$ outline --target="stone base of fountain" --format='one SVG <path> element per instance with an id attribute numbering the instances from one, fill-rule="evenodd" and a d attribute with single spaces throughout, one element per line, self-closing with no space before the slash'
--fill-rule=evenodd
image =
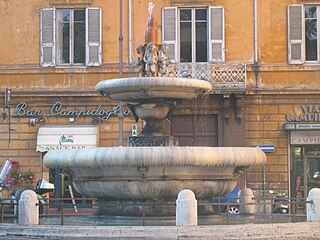
<path id="1" fill-rule="evenodd" d="M 176 212 L 176 207 L 175 202 L 159 201 L 134 202 L 130 201 L 111 201 L 105 200 L 100 199 L 97 203 L 98 208 L 95 214 L 97 216 L 119 216 L 142 217 L 170 217 L 175 216 Z M 207 205 L 198 205 L 198 214 L 202 216 L 211 215 L 215 213 L 212 206 L 207 202 Z"/>

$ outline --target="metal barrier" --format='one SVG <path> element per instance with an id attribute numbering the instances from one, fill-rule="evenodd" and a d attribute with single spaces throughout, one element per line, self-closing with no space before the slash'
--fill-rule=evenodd
<path id="1" fill-rule="evenodd" d="M 275 198 L 254 198 L 252 199 L 256 201 L 252 203 L 228 202 L 221 203 L 221 202 L 215 203 L 217 202 L 209 203 L 198 203 L 198 205 L 203 205 L 222 206 L 227 208 L 225 209 L 229 209 L 231 205 L 232 206 L 249 205 L 260 206 L 264 206 L 264 212 L 261 214 L 256 213 L 253 215 L 251 215 L 255 217 L 260 216 L 271 218 L 275 216 L 288 216 L 291 218 L 291 222 L 294 223 L 297 221 L 297 216 L 301 217 L 305 219 L 306 219 L 306 214 L 298 214 L 296 213 L 296 209 L 298 205 L 303 205 L 306 210 L 306 204 L 311 203 L 313 202 L 311 201 L 307 201 L 306 199 L 302 198 L 284 198 L 280 201 L 274 202 Z M 290 212 L 286 214 L 278 214 L 273 212 L 273 205 L 277 205 L 279 204 L 290 205 Z M 225 211 L 226 218 L 227 222 L 227 224 L 230 224 L 230 217 L 232 214 L 228 212 L 230 211 Z M 271 206 L 271 210 L 270 214 L 267 214 L 265 209 L 266 209 L 267 204 Z"/>
<path id="2" fill-rule="evenodd" d="M 253 221 L 262 216 L 262 217 L 271 219 L 275 216 L 281 216 L 290 217 L 292 223 L 297 222 L 297 217 L 300 217 L 306 220 L 306 214 L 296 214 L 296 208 L 299 204 L 306 208 L 306 204 L 313 202 L 311 201 L 307 201 L 302 198 L 284 198 L 283 201 L 273 202 L 274 198 L 254 198 L 255 202 L 251 203 L 227 202 L 204 202 L 198 201 L 198 207 L 201 206 L 211 207 L 216 206 L 225 206 L 228 210 L 230 206 L 251 205 L 260 206 L 273 205 L 281 203 L 290 205 L 290 212 L 287 214 L 277 214 L 272 212 L 269 214 L 264 213 L 251 215 L 253 217 Z M 66 201 L 72 201 L 71 198 L 49 198 L 51 199 L 44 198 L 45 203 L 38 203 L 44 208 L 44 212 L 41 216 L 60 216 L 60 225 L 65 225 L 66 209 L 72 209 L 75 205 L 72 203 L 66 203 Z M 76 203 L 76 206 L 80 209 L 94 209 L 100 206 L 135 206 L 140 207 L 141 211 L 142 225 L 145 226 L 146 222 L 146 216 L 145 207 L 150 206 L 155 206 L 154 203 L 133 203 L 128 204 L 124 203 L 96 203 L 97 199 L 95 198 L 73 198 L 76 201 L 91 201 L 91 203 Z M 5 213 L 5 207 L 13 207 L 19 204 L 10 200 L 12 199 L 4 199 L 0 202 L 1 208 L 1 223 L 5 223 L 5 217 L 12 217 L 17 218 L 17 215 Z M 231 220 L 233 215 L 227 211 L 219 214 L 226 218 L 226 224 L 235 224 L 231 222 Z M 163 207 L 174 206 L 176 202 L 172 202 L 167 204 L 162 204 L 159 206 Z M 56 214 L 52 214 L 48 213 L 49 209 L 56 209 Z M 77 212 L 72 215 L 79 215 Z"/>

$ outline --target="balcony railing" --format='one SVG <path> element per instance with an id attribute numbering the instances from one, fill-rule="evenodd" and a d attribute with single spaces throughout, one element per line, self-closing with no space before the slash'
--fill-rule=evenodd
<path id="1" fill-rule="evenodd" d="M 205 80 L 211 83 L 213 87 L 213 92 L 242 92 L 246 90 L 247 86 L 247 81 L 246 64 L 244 63 L 206 63 L 173 63 L 169 66 L 170 72 L 169 76 L 176 77 L 185 77 Z"/>

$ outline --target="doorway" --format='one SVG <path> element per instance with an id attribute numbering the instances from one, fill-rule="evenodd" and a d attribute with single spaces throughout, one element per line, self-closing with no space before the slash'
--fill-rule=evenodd
<path id="1" fill-rule="evenodd" d="M 179 144 L 181 146 L 199 146 L 218 147 L 218 119 L 217 115 L 212 115 L 197 114 L 195 115 L 175 115 L 171 117 L 171 135 L 178 138 Z"/>
<path id="2" fill-rule="evenodd" d="M 296 198 L 306 198 L 309 191 L 313 188 L 320 188 L 320 178 L 319 174 L 320 170 L 320 145 L 306 145 L 304 146 L 297 146 L 291 147 L 291 191 L 291 197 Z"/>

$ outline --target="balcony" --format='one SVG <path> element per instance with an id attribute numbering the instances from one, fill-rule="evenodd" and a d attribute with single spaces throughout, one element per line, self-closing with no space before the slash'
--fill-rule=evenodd
<path id="1" fill-rule="evenodd" d="M 169 67 L 169 76 L 176 77 L 185 77 L 205 80 L 211 83 L 213 87 L 213 93 L 222 93 L 220 94 L 229 93 L 242 93 L 246 91 L 247 87 L 247 80 L 246 63 L 172 63 Z"/>

